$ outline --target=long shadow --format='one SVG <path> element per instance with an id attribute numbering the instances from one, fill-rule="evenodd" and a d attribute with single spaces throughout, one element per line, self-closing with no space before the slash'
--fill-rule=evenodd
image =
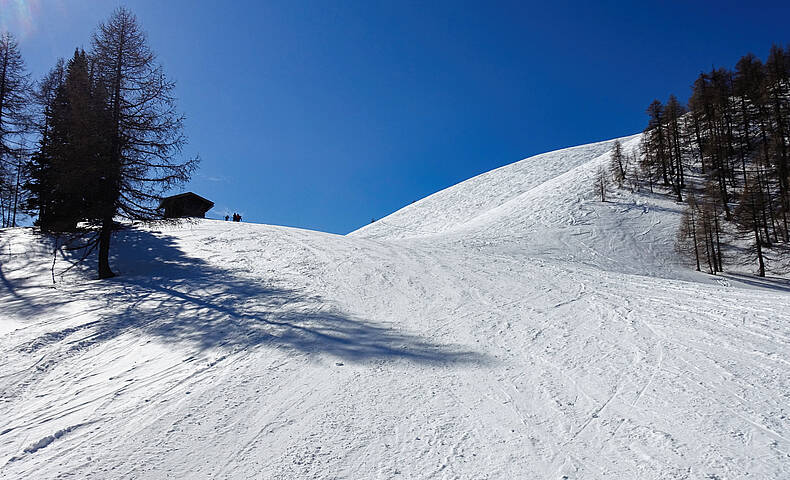
<path id="1" fill-rule="evenodd" d="M 759 277 L 751 275 L 736 273 L 725 273 L 721 276 L 747 285 L 784 292 L 790 292 L 790 280 L 776 277 Z"/>
<path id="2" fill-rule="evenodd" d="M 0 305 L 0 321 L 4 312 L 13 313 L 20 318 L 35 315 L 45 304 L 40 302 L 42 296 L 40 292 L 50 290 L 53 285 L 47 281 L 42 281 L 41 271 L 49 268 L 44 263 L 51 262 L 51 253 L 43 254 L 42 252 L 52 252 L 55 245 L 53 238 L 45 236 L 35 237 L 34 245 L 24 245 L 23 250 L 13 253 L 9 252 L 20 246 L 21 239 L 15 239 L 9 230 L 0 230 L 0 290 L 5 290 L 9 295 L 5 305 Z M 67 299 L 59 299 L 49 298 L 46 302 L 47 307 L 52 308 L 67 303 Z M 9 278 L 9 274 L 15 274 L 14 278 Z"/>
<path id="3" fill-rule="evenodd" d="M 50 334 L 24 347 L 27 351 L 34 351 L 81 329 L 82 340 L 71 345 L 70 349 L 83 349 L 134 330 L 140 330 L 164 342 L 188 344 L 200 349 L 223 348 L 233 349 L 266 346 L 308 353 L 328 354 L 350 362 L 362 362 L 374 360 L 403 360 L 412 362 L 444 364 L 486 363 L 485 356 L 456 346 L 435 344 L 420 337 L 345 314 L 325 299 L 290 286 L 268 284 L 238 269 L 222 268 L 187 254 L 178 247 L 176 238 L 159 233 L 134 229 L 117 233 L 113 240 L 113 267 L 122 275 L 107 281 L 87 281 L 68 290 L 70 295 L 82 298 L 94 297 L 102 302 L 97 321 Z"/>
<path id="4" fill-rule="evenodd" d="M 678 214 L 682 213 L 684 207 L 676 202 L 675 201 L 676 208 L 670 208 L 654 204 L 644 205 L 626 201 L 621 201 L 618 199 L 613 199 L 608 201 L 610 206 L 622 207 L 627 211 L 639 210 L 643 213 L 647 213 L 651 211 L 655 211 L 667 213 Z M 655 193 L 651 194 L 648 192 L 647 194 L 643 193 L 642 195 L 654 198 L 659 198 L 667 201 L 667 197 Z"/>
<path id="5" fill-rule="evenodd" d="M 20 300 L 24 300 L 23 296 L 18 292 L 19 287 L 12 282 L 6 277 L 3 267 L 3 262 L 0 262 L 0 282 L 3 286 L 11 295 L 15 299 Z"/>

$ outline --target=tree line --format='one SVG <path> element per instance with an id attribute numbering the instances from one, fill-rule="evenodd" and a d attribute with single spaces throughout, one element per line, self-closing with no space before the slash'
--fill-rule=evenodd
<path id="1" fill-rule="evenodd" d="M 36 82 L 30 80 L 16 41 L 10 33 L 0 34 L 0 211 L 3 227 L 15 226 L 22 213 L 36 218 L 35 225 L 44 233 L 86 231 L 90 233 L 82 246 L 88 253 L 98 248 L 98 272 L 100 279 L 114 276 L 109 264 L 109 251 L 112 232 L 117 227 L 116 219 L 149 220 L 157 217 L 158 203 L 166 191 L 187 181 L 197 166 L 198 158 L 183 159 L 180 154 L 186 141 L 183 131 L 183 116 L 176 111 L 173 82 L 166 77 L 133 13 L 120 7 L 92 33 L 89 51 L 78 48 L 68 60 L 59 60 L 43 78 Z"/>
<path id="2" fill-rule="evenodd" d="M 790 240 L 790 49 L 774 45 L 764 62 L 751 53 L 743 56 L 732 69 L 718 68 L 700 74 L 694 82 L 688 103 L 684 105 L 672 94 L 665 103 L 655 99 L 647 108 L 649 120 L 644 132 L 636 161 L 628 162 L 617 143 L 612 155 L 611 176 L 621 184 L 627 174 L 635 185 L 664 191 L 685 205 L 676 243 L 677 251 L 690 260 L 698 271 L 704 269 L 713 274 L 724 271 L 725 256 L 722 251 L 744 248 L 759 276 L 765 276 L 768 253 L 772 252 L 771 259 L 786 256 Z M 595 190 L 605 191 L 604 181 L 599 173 Z"/>

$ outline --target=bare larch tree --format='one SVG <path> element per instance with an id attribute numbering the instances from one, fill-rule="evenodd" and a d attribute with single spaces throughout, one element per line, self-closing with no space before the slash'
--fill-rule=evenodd
<path id="1" fill-rule="evenodd" d="M 13 36 L 8 32 L 0 34 L 0 211 L 2 211 L 2 226 L 15 226 L 20 189 L 22 160 L 24 152 L 24 139 L 30 125 L 30 119 L 28 113 L 30 84 L 17 43 Z"/>
<path id="2" fill-rule="evenodd" d="M 155 218 L 159 201 L 166 190 L 187 181 L 197 165 L 197 158 L 183 160 L 180 155 L 186 139 L 183 133 L 183 116 L 177 113 L 173 93 L 174 83 L 167 79 L 134 15 L 126 8 L 118 8 L 106 23 L 101 24 L 93 36 L 91 54 L 97 79 L 106 88 L 110 122 L 108 134 L 110 138 L 108 155 L 101 169 L 102 196 L 101 229 L 99 237 L 99 278 L 115 276 L 109 265 L 109 249 L 114 217 L 119 216 L 135 220 L 149 220 Z"/>

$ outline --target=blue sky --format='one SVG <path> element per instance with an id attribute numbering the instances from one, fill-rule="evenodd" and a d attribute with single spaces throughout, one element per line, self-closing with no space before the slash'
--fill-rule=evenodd
<path id="1" fill-rule="evenodd" d="M 187 188 L 215 201 L 214 217 L 237 211 L 248 221 L 346 233 L 429 194 L 480 173 L 544 151 L 632 134 L 645 128 L 645 107 L 655 98 L 665 99 L 671 92 L 686 100 L 694 77 L 713 66 L 733 66 L 740 56 L 751 51 L 764 58 L 772 43 L 788 44 L 789 2 L 613 2 L 316 1 L 86 0 L 0 0 L 0 26 L 15 34 L 33 77 L 38 78 L 60 57 L 69 57 L 77 46 L 87 47 L 93 27 L 121 3 L 135 12 L 168 75 L 176 81 L 180 110 L 187 115 L 186 132 L 191 141 L 183 153 L 202 156 L 202 166 Z"/>

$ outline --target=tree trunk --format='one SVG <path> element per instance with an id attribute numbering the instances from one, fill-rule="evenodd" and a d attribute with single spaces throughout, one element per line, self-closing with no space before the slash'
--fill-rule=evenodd
<path id="1" fill-rule="evenodd" d="M 694 124 L 694 128 L 697 148 L 698 148 L 701 165 L 701 173 L 704 175 L 706 172 L 706 167 L 705 160 L 702 148 L 702 142 L 699 124 L 697 119 L 695 115 L 693 118 Z"/>
<path id="2" fill-rule="evenodd" d="M 714 275 L 714 268 L 713 268 L 711 251 L 712 245 L 709 240 L 707 220 L 703 216 L 703 233 L 705 240 L 705 248 L 706 260 L 708 265 L 709 273 Z"/>
<path id="3" fill-rule="evenodd" d="M 694 247 L 694 251 L 696 263 L 696 271 L 701 271 L 699 254 L 698 241 L 696 230 L 696 219 L 692 211 L 691 223 L 692 233 L 692 239 Z"/>
<path id="4" fill-rule="evenodd" d="M 765 277 L 765 267 L 762 252 L 761 242 L 759 234 L 755 224 L 754 235 L 755 233 L 756 248 L 758 260 L 759 267 L 758 276 L 761 277 Z"/>
<path id="5" fill-rule="evenodd" d="M 112 216 L 105 216 L 102 223 L 99 239 L 99 246 L 98 273 L 100 279 L 112 278 L 116 275 L 111 270 L 109 264 L 109 254 L 113 223 Z"/>
<path id="6" fill-rule="evenodd" d="M 18 161 L 17 166 L 15 187 L 14 191 L 13 210 L 13 214 L 11 224 L 12 227 L 16 227 L 16 221 L 18 201 L 19 196 L 21 167 L 21 161 Z"/>
<path id="7" fill-rule="evenodd" d="M 723 272 L 722 258 L 720 236 L 720 228 L 718 216 L 719 215 L 715 214 L 714 215 L 715 238 L 716 258 L 719 272 Z"/>
<path id="8" fill-rule="evenodd" d="M 105 180 L 108 184 L 105 191 L 106 196 L 103 200 L 108 203 L 104 206 L 106 212 L 102 221 L 99 242 L 99 253 L 98 272 L 100 280 L 114 277 L 115 275 L 110 268 L 109 261 L 109 254 L 115 208 L 115 200 L 117 196 L 116 180 L 117 181 L 115 167 L 120 164 L 120 106 L 122 63 L 124 43 L 119 41 L 115 70 L 115 77 L 113 81 L 113 103 L 112 112 L 113 130 L 111 148 L 110 171 Z"/>

